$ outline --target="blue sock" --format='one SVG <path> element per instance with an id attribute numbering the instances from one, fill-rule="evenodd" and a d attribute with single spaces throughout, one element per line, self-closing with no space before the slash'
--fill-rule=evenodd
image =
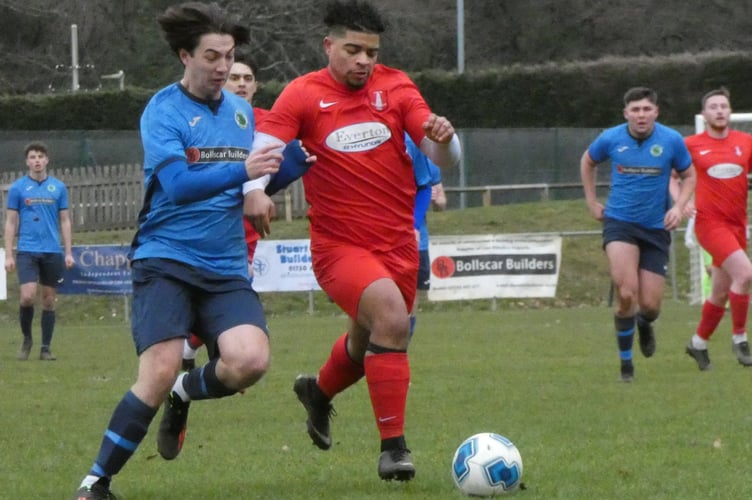
<path id="1" fill-rule="evenodd" d="M 220 398 L 234 394 L 238 391 L 226 387 L 217 377 L 216 372 L 216 366 L 219 359 L 213 359 L 201 368 L 194 369 L 187 373 L 183 380 L 183 387 L 191 400 L 198 400 Z"/>
<path id="2" fill-rule="evenodd" d="M 632 361 L 632 351 L 635 327 L 635 316 L 630 317 L 624 318 L 615 317 L 614 320 L 616 330 L 617 342 L 621 361 Z"/>
<path id="3" fill-rule="evenodd" d="M 116 407 L 104 435 L 98 456 L 89 474 L 95 476 L 109 478 L 118 473 L 135 451 L 146 434 L 149 426 L 157 412 L 157 409 L 152 409 L 139 399 L 129 390 Z"/>
<path id="4" fill-rule="evenodd" d="M 46 348 L 49 349 L 51 342 L 55 325 L 55 318 L 56 318 L 54 310 L 43 310 L 41 318 L 42 344 L 42 348 Z"/>
<path id="5" fill-rule="evenodd" d="M 414 333 L 417 321 L 417 317 L 415 315 L 411 315 L 410 317 L 409 338 L 411 339 Z"/>
<path id="6" fill-rule="evenodd" d="M 34 306 L 19 306 L 19 320 L 20 326 L 23 336 L 27 339 L 32 339 L 32 323 L 34 315 Z"/>

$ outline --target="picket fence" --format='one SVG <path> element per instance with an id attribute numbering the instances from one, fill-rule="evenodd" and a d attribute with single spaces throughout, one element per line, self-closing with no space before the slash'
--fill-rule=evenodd
<path id="1" fill-rule="evenodd" d="M 133 229 L 137 227 L 138 215 L 142 207 L 144 194 L 143 179 L 143 170 L 140 164 L 121 164 L 123 165 L 96 166 L 60 169 L 50 169 L 49 174 L 63 181 L 67 186 L 69 198 L 69 207 L 73 232 Z M 296 181 L 285 191 L 274 196 L 278 217 L 283 217 L 287 220 L 305 215 L 306 207 L 301 181 Z M 15 172 L 0 172 L 0 212 L 4 222 L 9 186 L 20 177 L 27 174 L 27 170 Z"/>

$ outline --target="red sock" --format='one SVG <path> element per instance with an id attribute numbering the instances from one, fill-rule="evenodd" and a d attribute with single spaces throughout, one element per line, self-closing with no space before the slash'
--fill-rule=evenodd
<path id="1" fill-rule="evenodd" d="M 364 366 L 352 360 L 346 349 L 348 334 L 344 333 L 334 344 L 330 356 L 320 370 L 318 376 L 318 384 L 323 393 L 330 399 L 355 383 L 363 377 L 364 373 Z"/>
<path id="2" fill-rule="evenodd" d="M 410 369 L 407 353 L 389 353 L 367 355 L 364 362 L 367 383 L 377 425 L 382 440 L 403 435 L 407 394 L 410 380 Z"/>
<path id="3" fill-rule="evenodd" d="M 729 302 L 732 320 L 733 334 L 742 334 L 746 332 L 746 328 L 747 316 L 749 308 L 750 294 L 737 294 L 729 290 Z"/>
<path id="4" fill-rule="evenodd" d="M 708 340 L 715 330 L 720 322 L 725 312 L 725 308 L 714 304 L 707 300 L 706 300 L 702 307 L 701 318 L 697 328 L 697 335 L 703 339 Z"/>
<path id="5" fill-rule="evenodd" d="M 203 345 L 205 343 L 199 337 L 192 333 L 191 333 L 189 338 L 188 341 L 189 346 L 193 349 L 197 349 Z"/>

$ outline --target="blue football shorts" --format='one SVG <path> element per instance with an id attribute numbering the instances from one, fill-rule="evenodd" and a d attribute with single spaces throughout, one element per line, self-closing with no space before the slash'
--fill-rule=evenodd
<path id="1" fill-rule="evenodd" d="M 43 253 L 19 251 L 16 256 L 16 267 L 18 276 L 19 284 L 35 283 L 37 282 L 45 286 L 56 288 L 63 284 L 65 267 L 63 254 L 59 253 Z"/>
<path id="2" fill-rule="evenodd" d="M 138 355 L 150 346 L 163 341 L 179 337 L 187 338 L 190 332 L 196 333 L 209 347 L 214 347 L 220 334 L 236 326 L 248 324 L 256 326 L 268 334 L 264 312 L 258 296 L 247 279 L 241 276 L 227 276 L 199 269 L 183 263 L 167 259 L 147 258 L 132 262 L 133 304 L 131 316 L 132 334 Z"/>
<path id="3" fill-rule="evenodd" d="M 667 273 L 671 235 L 669 231 L 662 229 L 647 228 L 638 224 L 605 217 L 603 221 L 603 249 L 608 243 L 616 241 L 623 242 L 635 245 L 639 248 L 639 268 L 646 270 L 665 277 Z"/>

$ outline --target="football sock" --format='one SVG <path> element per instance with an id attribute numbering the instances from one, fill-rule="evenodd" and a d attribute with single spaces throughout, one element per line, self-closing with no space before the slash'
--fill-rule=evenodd
<path id="1" fill-rule="evenodd" d="M 34 306 L 19 306 L 19 320 L 20 326 L 23 336 L 27 339 L 31 339 L 32 335 L 32 324 L 34 313 Z"/>
<path id="2" fill-rule="evenodd" d="M 725 307 L 719 306 L 712 303 L 708 300 L 706 300 L 702 308 L 700 321 L 697 328 L 696 335 L 705 340 L 709 339 L 722 319 L 725 312 Z M 694 348 L 699 348 L 696 344 Z"/>
<path id="3" fill-rule="evenodd" d="M 409 337 L 411 340 L 414 333 L 417 321 L 417 317 L 414 315 L 410 315 L 410 316 Z"/>
<path id="4" fill-rule="evenodd" d="M 747 316 L 749 308 L 750 294 L 739 294 L 729 291 L 729 303 L 732 321 L 732 330 L 734 334 L 740 334 L 746 331 Z"/>
<path id="5" fill-rule="evenodd" d="M 378 354 L 367 354 L 364 361 L 365 373 L 371 402 L 380 436 L 382 440 L 398 437 L 404 435 L 404 422 L 407 396 L 410 379 L 410 370 L 407 352 L 387 352 Z"/>
<path id="6" fill-rule="evenodd" d="M 203 344 L 204 346 L 204 341 L 199 337 L 194 334 L 192 332 L 187 340 L 187 344 L 193 349 L 196 350 L 202 346 Z"/>
<path id="7" fill-rule="evenodd" d="M 146 434 L 149 426 L 157 412 L 156 408 L 151 408 L 143 402 L 129 390 L 116 407 L 104 435 L 98 456 L 87 478 L 98 477 L 110 478 L 118 473 L 135 451 Z"/>
<path id="8" fill-rule="evenodd" d="M 617 343 L 621 361 L 628 361 L 632 360 L 632 351 L 635 327 L 635 316 L 633 316 L 622 318 L 614 316 L 614 320 L 617 338 Z"/>
<path id="9" fill-rule="evenodd" d="M 185 401 L 192 400 L 215 399 L 235 394 L 237 390 L 231 389 L 224 385 L 218 378 L 216 374 L 216 367 L 219 360 L 215 359 L 210 361 L 202 367 L 194 369 L 186 373 L 180 375 L 176 381 L 174 391 Z M 186 399 L 181 392 L 181 387 L 185 391 Z"/>
<path id="10" fill-rule="evenodd" d="M 701 337 L 697 334 L 694 334 L 691 340 L 692 347 L 699 350 L 703 350 L 707 349 L 707 340 Z"/>
<path id="11" fill-rule="evenodd" d="M 197 349 L 193 348 L 189 340 L 184 341 L 183 355 L 183 359 L 195 359 L 197 353 Z"/>
<path id="12" fill-rule="evenodd" d="M 337 339 L 332 348 L 330 356 L 320 370 L 318 376 L 318 385 L 324 395 L 331 399 L 337 394 L 354 384 L 364 376 L 364 366 L 351 358 L 347 350 L 348 333 L 345 333 Z"/>
<path id="13" fill-rule="evenodd" d="M 54 310 L 43 310 L 41 317 L 42 349 L 48 349 L 50 347 L 54 329 L 56 316 Z"/>

